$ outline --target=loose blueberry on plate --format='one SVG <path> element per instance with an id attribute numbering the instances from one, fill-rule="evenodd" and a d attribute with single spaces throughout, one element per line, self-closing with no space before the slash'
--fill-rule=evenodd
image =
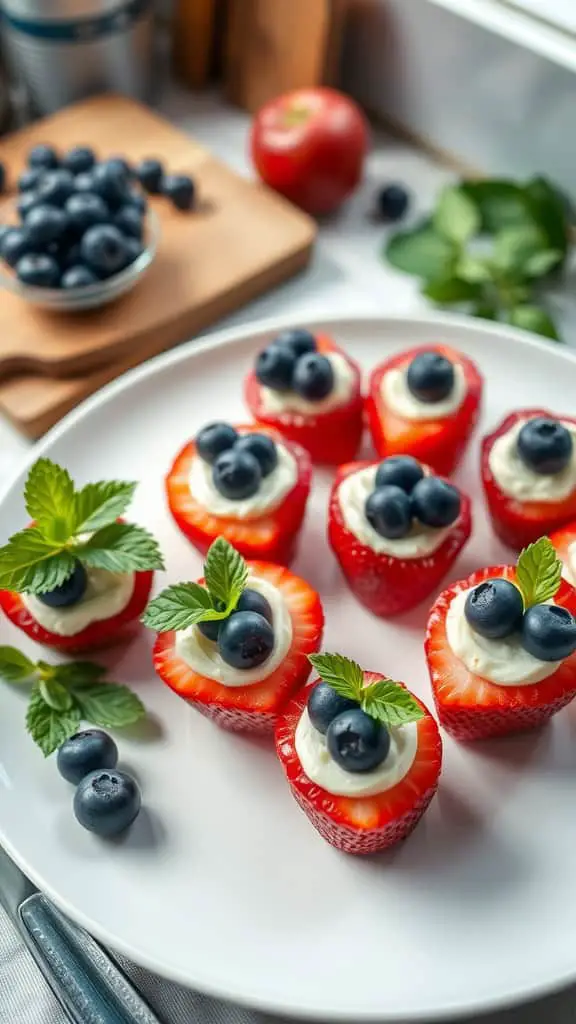
<path id="1" fill-rule="evenodd" d="M 221 656 L 226 663 L 236 668 L 246 670 L 257 667 L 265 662 L 272 652 L 274 647 L 274 631 L 269 622 L 260 614 L 250 611 L 241 611 L 231 616 L 223 622 L 219 632 L 218 641 L 218 648 Z"/>
<path id="2" fill-rule="evenodd" d="M 32 148 L 28 155 L 28 163 L 30 167 L 47 169 L 48 170 L 56 169 L 59 165 L 59 160 L 56 150 L 50 145 L 40 144 Z"/>
<path id="3" fill-rule="evenodd" d="M 162 180 L 164 175 L 162 164 L 157 159 L 145 159 L 136 167 L 135 171 L 136 175 L 142 186 L 148 193 L 157 194 L 161 191 Z"/>
<path id="4" fill-rule="evenodd" d="M 69 150 L 63 157 L 61 161 L 61 166 L 75 175 L 83 174 L 91 170 L 95 163 L 95 155 L 91 148 L 84 146 L 76 146 Z"/>
<path id="5" fill-rule="evenodd" d="M 309 331 L 303 328 L 288 329 L 283 331 L 274 338 L 273 344 L 289 347 L 297 358 L 307 353 L 315 352 L 317 348 L 316 340 L 313 334 Z"/>
<path id="6" fill-rule="evenodd" d="M 103 731 L 95 729 L 90 729 L 75 734 L 71 737 L 59 748 L 57 756 L 57 767 L 63 778 L 77 786 L 87 774 L 98 770 L 111 769 L 116 767 L 118 760 L 118 749 L 113 739 Z"/>
<path id="7" fill-rule="evenodd" d="M 409 495 L 399 487 L 391 485 L 377 487 L 368 497 L 365 504 L 365 512 L 367 520 L 380 535 L 392 539 L 398 539 L 406 536 L 410 529 L 412 521 L 412 505 Z"/>
<path id="8" fill-rule="evenodd" d="M 111 215 L 108 207 L 102 197 L 94 193 L 75 193 L 68 198 L 65 207 L 72 228 L 79 233 L 83 233 L 93 226 L 110 223 Z"/>
<path id="9" fill-rule="evenodd" d="M 98 283 L 98 279 L 94 273 L 87 267 L 81 264 L 77 264 L 69 268 L 63 273 L 60 284 L 63 289 L 74 289 L 89 286 Z"/>
<path id="10" fill-rule="evenodd" d="M 9 266 L 14 267 L 22 257 L 31 251 L 32 247 L 29 235 L 25 228 L 11 228 L 3 235 L 0 246 L 1 256 Z"/>
<path id="11" fill-rule="evenodd" d="M 236 431 L 230 424 L 218 421 L 209 424 L 200 431 L 195 439 L 197 451 L 201 458 L 209 464 L 213 464 L 221 453 L 233 447 L 238 439 L 238 435 Z"/>
<path id="12" fill-rule="evenodd" d="M 142 216 L 134 206 L 127 205 L 120 208 L 114 217 L 114 224 L 126 235 L 141 241 L 143 236 L 143 221 Z"/>
<path id="13" fill-rule="evenodd" d="M 437 528 L 450 526 L 459 517 L 461 505 L 460 494 L 454 486 L 437 477 L 424 477 L 414 488 L 411 496 L 413 513 L 422 524 Z"/>
<path id="14" fill-rule="evenodd" d="M 115 769 L 93 771 L 82 779 L 74 796 L 74 813 L 79 823 L 88 830 L 104 837 L 110 837 L 123 833 L 133 822 L 141 809 L 141 794 L 137 783 L 128 773 Z"/>
<path id="15" fill-rule="evenodd" d="M 120 231 L 113 225 L 98 225 L 91 228 L 84 234 L 80 245 L 82 260 L 101 277 L 109 277 L 127 265 L 127 250 L 124 237 Z"/>
<path id="16" fill-rule="evenodd" d="M 19 175 L 18 182 L 18 190 L 21 192 L 26 192 L 37 188 L 38 185 L 46 172 L 40 168 L 28 168 Z"/>
<path id="17" fill-rule="evenodd" d="M 47 606 L 55 608 L 68 607 L 79 602 L 85 593 L 87 586 L 87 575 L 83 565 L 78 561 L 76 561 L 73 573 L 59 586 L 52 590 L 38 595 L 38 599 Z"/>
<path id="18" fill-rule="evenodd" d="M 220 453 L 213 465 L 212 474 L 215 487 L 223 496 L 231 500 L 241 500 L 252 496 L 257 493 L 262 477 L 262 472 L 258 460 L 249 452 L 237 452 L 234 448 Z"/>
<path id="19" fill-rule="evenodd" d="M 377 194 L 376 202 L 378 215 L 383 219 L 392 222 L 399 220 L 404 216 L 407 211 L 409 205 L 410 199 L 408 191 L 400 184 L 391 183 L 380 188 Z"/>
<path id="20" fill-rule="evenodd" d="M 521 627 L 524 610 L 524 603 L 519 589 L 509 580 L 497 577 L 483 582 L 470 591 L 466 599 L 464 612 L 467 621 L 475 632 L 486 638 L 495 640 L 509 636 Z"/>
<path id="21" fill-rule="evenodd" d="M 455 377 L 453 364 L 443 355 L 434 351 L 426 351 L 416 356 L 409 365 L 407 373 L 407 384 L 410 391 L 419 401 L 427 403 L 435 403 L 448 397 L 453 390 Z"/>
<path id="22" fill-rule="evenodd" d="M 387 729 L 379 722 L 365 713 L 362 709 L 357 707 L 343 712 L 331 721 L 326 732 L 327 747 L 334 761 L 345 770 L 351 772 L 365 772 L 373 770 L 385 760 L 390 748 L 390 735 Z"/>
<path id="23" fill-rule="evenodd" d="M 256 458 L 259 464 L 263 478 L 268 476 L 276 467 L 278 463 L 278 453 L 277 448 L 272 438 L 265 434 L 254 432 L 241 435 L 235 445 L 235 452 L 248 452 Z"/>
<path id="24" fill-rule="evenodd" d="M 69 227 L 69 220 L 66 212 L 58 207 L 45 204 L 39 204 L 29 211 L 26 218 L 26 230 L 32 247 L 38 246 L 42 247 L 61 238 Z"/>
<path id="25" fill-rule="evenodd" d="M 16 203 L 16 208 L 22 222 L 25 220 L 29 212 L 41 202 L 36 192 L 29 191 L 21 194 Z"/>
<path id="26" fill-rule="evenodd" d="M 39 253 L 24 255 L 18 262 L 16 266 L 16 273 L 19 280 L 25 285 L 43 288 L 54 288 L 58 286 L 60 279 L 60 270 L 57 262 L 51 255 Z"/>
<path id="27" fill-rule="evenodd" d="M 292 386 L 295 392 L 307 400 L 318 401 L 328 396 L 334 388 L 334 372 L 329 359 L 325 356 L 315 353 L 307 353 L 297 360 L 292 379 Z"/>
<path id="28" fill-rule="evenodd" d="M 195 186 L 193 181 L 188 175 L 168 175 L 162 178 L 161 188 L 164 195 L 171 200 L 172 204 L 178 209 L 184 211 L 190 210 L 194 206 L 195 192 Z"/>
<path id="29" fill-rule="evenodd" d="M 63 169 L 59 169 L 47 173 L 43 175 L 38 183 L 36 190 L 41 201 L 50 205 L 60 207 L 64 205 L 66 201 L 75 191 L 75 180 L 73 176 L 70 172 Z"/>
<path id="30" fill-rule="evenodd" d="M 259 353 L 256 362 L 256 376 L 259 383 L 274 390 L 283 391 L 291 389 L 296 360 L 295 354 L 290 347 L 273 343 Z"/>
<path id="31" fill-rule="evenodd" d="M 549 418 L 539 417 L 527 421 L 522 427 L 519 433 L 517 442 L 519 455 L 524 463 L 537 474 L 553 474 L 561 472 L 569 464 L 573 450 L 573 440 L 569 431 L 561 422 Z"/>
<path id="32" fill-rule="evenodd" d="M 522 644 L 525 649 L 536 658 L 542 661 L 560 661 L 570 656 L 576 649 L 576 621 L 572 615 L 566 608 L 554 605 L 537 604 L 527 609 L 522 621 Z"/>
<path id="33" fill-rule="evenodd" d="M 387 457 L 378 467 L 375 479 L 376 488 L 392 485 L 400 488 L 408 494 L 412 492 L 417 483 L 425 476 L 420 462 L 412 456 L 405 456 L 399 455 Z"/>
<path id="34" fill-rule="evenodd" d="M 324 682 L 316 683 L 307 700 L 307 709 L 310 720 L 318 732 L 325 735 L 330 724 L 336 717 L 344 712 L 358 708 L 357 702 L 339 695 L 330 685 Z"/>

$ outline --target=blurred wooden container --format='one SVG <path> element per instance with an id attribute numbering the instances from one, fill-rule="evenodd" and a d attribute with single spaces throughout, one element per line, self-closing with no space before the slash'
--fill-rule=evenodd
<path id="1" fill-rule="evenodd" d="M 180 82 L 193 88 L 203 87 L 209 80 L 213 61 L 218 0 L 174 0 L 172 24 L 172 52 L 174 73 Z"/>

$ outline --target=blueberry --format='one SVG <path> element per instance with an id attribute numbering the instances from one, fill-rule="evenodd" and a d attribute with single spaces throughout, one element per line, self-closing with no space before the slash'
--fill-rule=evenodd
<path id="1" fill-rule="evenodd" d="M 29 211 L 26 218 L 26 230 L 32 246 L 33 247 L 46 245 L 61 238 L 69 227 L 69 220 L 67 214 L 58 207 L 45 204 L 39 204 Z"/>
<path id="2" fill-rule="evenodd" d="M 93 771 L 81 780 L 74 798 L 74 812 L 78 821 L 84 828 L 101 836 L 108 837 L 115 836 L 126 830 L 133 822 L 139 813 L 141 805 L 141 794 L 137 783 L 130 775 L 117 769 Z"/>
<path id="3" fill-rule="evenodd" d="M 384 219 L 391 222 L 397 221 L 403 217 L 407 211 L 410 200 L 409 193 L 402 185 L 393 183 L 384 186 L 377 192 L 377 209 L 380 216 Z"/>
<path id="4" fill-rule="evenodd" d="M 118 749 L 113 739 L 103 731 L 94 728 L 74 734 L 59 748 L 57 758 L 57 766 L 62 777 L 72 784 L 77 785 L 91 772 L 98 770 L 115 768 L 118 760 Z"/>
<path id="5" fill-rule="evenodd" d="M 93 181 L 93 191 L 102 197 L 113 210 L 117 209 L 124 204 L 129 193 L 128 181 L 123 171 L 117 167 L 106 163 L 96 165 L 91 174 Z"/>
<path id="6" fill-rule="evenodd" d="M 98 278 L 93 273 L 90 269 L 81 264 L 70 266 L 63 274 L 60 282 L 62 289 L 73 289 L 90 286 L 98 282 Z"/>
<path id="7" fill-rule="evenodd" d="M 426 351 L 417 355 L 409 365 L 407 373 L 407 385 L 410 392 L 419 400 L 426 403 L 435 403 L 448 397 L 453 389 L 455 377 L 453 363 L 440 353 L 435 351 Z"/>
<path id="8" fill-rule="evenodd" d="M 60 281 L 60 271 L 58 263 L 53 256 L 46 254 L 39 253 L 23 255 L 16 265 L 16 273 L 19 281 L 28 286 L 43 288 L 56 288 Z"/>
<path id="9" fill-rule="evenodd" d="M 70 172 L 63 169 L 45 173 L 41 178 L 36 189 L 39 197 L 42 201 L 51 205 L 60 207 L 63 206 L 75 190 L 75 180 L 73 176 Z"/>
<path id="10" fill-rule="evenodd" d="M 256 458 L 250 452 L 238 452 L 234 449 L 230 449 L 221 453 L 213 464 L 212 473 L 213 481 L 216 488 L 223 496 L 231 500 L 241 500 L 252 496 L 257 493 L 262 477 L 260 465 Z"/>
<path id="11" fill-rule="evenodd" d="M 247 611 L 259 614 L 271 625 L 273 624 L 273 615 L 271 606 L 267 599 L 259 592 L 250 588 L 246 588 L 243 592 L 236 607 L 234 614 Z"/>
<path id="12" fill-rule="evenodd" d="M 345 770 L 351 772 L 366 772 L 377 768 L 387 757 L 390 747 L 390 736 L 388 730 L 380 723 L 357 707 L 343 712 L 333 719 L 327 728 L 326 739 L 328 750 L 334 761 Z"/>
<path id="13" fill-rule="evenodd" d="M 270 623 L 260 614 L 250 611 L 243 611 L 232 615 L 224 621 L 219 631 L 218 644 L 219 653 L 225 662 L 236 668 L 246 670 L 257 667 L 265 662 L 272 652 L 274 645 L 274 632 Z"/>
<path id="14" fill-rule="evenodd" d="M 560 422 L 552 418 L 536 417 L 526 422 L 519 432 L 517 441 L 518 453 L 521 459 L 530 469 L 539 474 L 553 474 L 561 472 L 570 462 L 573 450 L 573 441 L 570 431 Z"/>
<path id="15" fill-rule="evenodd" d="M 134 238 L 141 242 L 143 237 L 143 221 L 142 216 L 134 206 L 127 205 L 121 207 L 114 217 L 114 222 L 123 234 Z"/>
<path id="16" fill-rule="evenodd" d="M 256 458 L 260 466 L 262 477 L 266 477 L 271 474 L 278 464 L 278 453 L 276 445 L 270 436 L 265 434 L 254 432 L 245 434 L 239 437 L 235 447 L 235 452 L 248 452 Z"/>
<path id="17" fill-rule="evenodd" d="M 12 229 L 10 225 L 4 224 L 0 224 L 0 255 L 2 251 L 2 246 L 3 240 Z"/>
<path id="18" fill-rule="evenodd" d="M 212 621 L 199 622 L 197 625 L 199 630 L 206 638 L 215 643 L 218 641 L 220 628 L 224 620 L 218 620 Z"/>
<path id="19" fill-rule="evenodd" d="M 409 495 L 399 487 L 391 485 L 379 487 L 368 496 L 365 505 L 365 514 L 368 521 L 377 533 L 384 537 L 391 539 L 398 539 L 404 537 L 409 533 L 412 522 L 412 507 Z"/>
<path id="20" fill-rule="evenodd" d="M 28 168 L 21 173 L 18 179 L 18 190 L 21 192 L 26 192 L 37 188 L 45 173 L 44 169 L 38 168 Z"/>
<path id="21" fill-rule="evenodd" d="M 69 171 L 74 175 L 78 175 L 90 171 L 93 167 L 95 163 L 95 155 L 91 148 L 84 146 L 76 146 L 69 150 L 63 157 L 61 163 L 62 167 Z"/>
<path id="22" fill-rule="evenodd" d="M 259 353 L 256 362 L 255 372 L 259 383 L 274 390 L 285 391 L 291 388 L 293 375 L 296 363 L 296 359 L 292 350 L 288 347 L 272 344 Z"/>
<path id="23" fill-rule="evenodd" d="M 307 353 L 297 360 L 293 375 L 292 384 L 293 390 L 302 397 L 311 401 L 318 401 L 330 394 L 334 386 L 334 372 L 329 359 L 325 356 L 315 353 Z"/>
<path id="24" fill-rule="evenodd" d="M 114 225 L 97 225 L 88 229 L 82 238 L 80 246 L 82 261 L 100 277 L 109 277 L 127 265 L 127 250 L 123 235 Z"/>
<path id="25" fill-rule="evenodd" d="M 520 628 L 524 612 L 523 600 L 520 592 L 514 584 L 503 578 L 496 577 L 485 581 L 470 591 L 466 599 L 464 612 L 467 622 L 475 632 L 489 639 L 499 639 L 509 636 Z"/>
<path id="26" fill-rule="evenodd" d="M 95 192 L 97 187 L 96 185 L 94 176 L 92 172 L 80 173 L 75 177 L 74 184 L 75 192 L 82 193 L 86 192 L 93 193 Z M 101 194 L 98 191 L 97 194 Z"/>
<path id="27" fill-rule="evenodd" d="M 40 144 L 34 147 L 28 154 L 28 163 L 30 167 L 41 168 L 49 170 L 55 169 L 59 166 L 59 162 L 57 152 L 52 146 Z"/>
<path id="28" fill-rule="evenodd" d="M 126 259 L 126 266 L 130 265 L 141 256 L 144 251 L 143 245 L 136 239 L 128 236 L 124 236 L 125 245 L 127 254 Z"/>
<path id="29" fill-rule="evenodd" d="M 142 214 L 146 213 L 148 206 L 145 196 L 141 192 L 131 189 L 127 194 L 125 201 L 126 205 L 134 208 Z"/>
<path id="30" fill-rule="evenodd" d="M 411 493 L 416 484 L 422 479 L 424 475 L 422 467 L 418 460 L 411 456 L 401 455 L 387 457 L 378 467 L 375 479 L 376 488 L 392 485 L 400 488 L 407 493 Z"/>
<path id="31" fill-rule="evenodd" d="M 83 264 L 82 263 L 80 249 L 80 244 L 77 242 L 64 248 L 60 262 L 62 269 L 66 270 Z"/>
<path id="32" fill-rule="evenodd" d="M 339 715 L 346 711 L 358 708 L 358 704 L 354 700 L 340 696 L 330 685 L 324 682 L 318 682 L 310 692 L 307 703 L 308 714 L 312 724 L 318 732 L 325 734 L 331 722 Z"/>
<path id="33" fill-rule="evenodd" d="M 91 227 L 111 222 L 111 216 L 108 206 L 99 195 L 92 193 L 74 193 L 66 202 L 65 209 L 72 227 L 77 232 L 82 234 Z"/>
<path id="34" fill-rule="evenodd" d="M 68 607 L 77 603 L 81 600 L 86 590 L 87 584 L 87 575 L 83 565 L 77 560 L 72 574 L 63 584 L 51 591 L 44 593 L 38 595 L 38 599 L 44 604 L 49 607 L 56 608 Z"/>
<path id="35" fill-rule="evenodd" d="M 413 515 L 423 524 L 432 527 L 446 527 L 452 524 L 458 517 L 460 513 L 461 501 L 459 492 L 454 486 L 434 476 L 430 476 L 422 479 L 415 487 L 411 495 Z"/>
<path id="36" fill-rule="evenodd" d="M 124 157 L 118 156 L 113 156 L 101 162 L 101 166 L 104 166 L 112 170 L 113 173 L 121 174 L 127 182 L 135 175 L 129 163 Z"/>
<path id="37" fill-rule="evenodd" d="M 135 170 L 138 179 L 141 185 L 148 193 L 155 194 L 160 193 L 164 174 L 162 164 L 156 159 L 145 159 L 138 164 Z"/>
<path id="38" fill-rule="evenodd" d="M 3 163 L 0 161 L 0 193 L 4 192 L 6 187 L 6 180 L 7 178 L 6 169 Z"/>
<path id="39" fill-rule="evenodd" d="M 10 227 L 3 235 L 0 245 L 0 254 L 4 260 L 9 266 L 14 267 L 23 256 L 31 252 L 32 247 L 30 238 L 26 229 Z"/>
<path id="40" fill-rule="evenodd" d="M 273 343 L 290 348 L 296 357 L 312 352 L 316 352 L 317 344 L 314 335 L 308 330 L 301 328 L 294 328 L 283 331 L 273 339 Z"/>
<path id="41" fill-rule="evenodd" d="M 32 191 L 28 191 L 21 194 L 16 204 L 17 211 L 22 221 L 25 220 L 31 209 L 40 204 L 40 201 L 36 193 Z"/>
<path id="42" fill-rule="evenodd" d="M 164 195 L 171 200 L 172 204 L 178 209 L 184 211 L 190 210 L 194 206 L 195 192 L 195 186 L 194 181 L 187 175 L 179 174 L 177 175 L 167 175 L 163 177 L 161 188 Z"/>
<path id="43" fill-rule="evenodd" d="M 537 659 L 548 662 L 562 660 L 570 656 L 576 649 L 576 621 L 572 614 L 565 608 L 553 605 L 537 604 L 529 608 L 524 615 L 522 623 L 522 646 Z"/>
<path id="44" fill-rule="evenodd" d="M 216 421 L 207 425 L 196 435 L 195 442 L 197 451 L 201 458 L 212 465 L 221 453 L 233 447 L 238 439 L 238 435 L 235 429 L 228 423 Z"/>

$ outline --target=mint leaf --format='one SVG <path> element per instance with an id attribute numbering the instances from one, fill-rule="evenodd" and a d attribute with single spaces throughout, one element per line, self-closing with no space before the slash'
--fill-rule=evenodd
<path id="1" fill-rule="evenodd" d="M 322 653 L 309 655 L 309 660 L 322 680 L 333 688 L 340 696 L 360 702 L 362 696 L 364 673 L 359 664 L 339 654 Z"/>
<path id="2" fill-rule="evenodd" d="M 164 564 L 157 541 L 145 528 L 131 524 L 114 522 L 96 531 L 85 543 L 75 547 L 75 553 L 85 565 L 118 573 L 164 568 Z"/>
<path id="3" fill-rule="evenodd" d="M 458 244 L 464 244 L 480 231 L 481 217 L 477 206 L 472 197 L 462 188 L 450 186 L 444 189 L 441 193 L 433 218 L 434 227 L 443 237 Z"/>
<path id="4" fill-rule="evenodd" d="M 421 719 L 425 713 L 411 693 L 398 683 L 388 679 L 382 679 L 363 688 L 361 698 L 361 706 L 366 713 L 390 728 L 398 727 Z"/>
<path id="5" fill-rule="evenodd" d="M 146 710 L 140 699 L 128 687 L 113 683 L 102 683 L 83 686 L 78 689 L 74 688 L 74 697 L 80 707 L 83 717 L 92 724 L 105 728 L 121 728 L 134 723 L 146 715 Z"/>
<path id="6" fill-rule="evenodd" d="M 529 201 L 522 186 L 504 179 L 468 181 L 462 187 L 468 196 L 476 203 L 481 219 L 481 230 L 486 233 L 493 234 L 506 227 L 515 226 L 524 226 L 534 223 L 534 218 L 531 212 Z"/>
<path id="7" fill-rule="evenodd" d="M 107 674 L 107 668 L 92 662 L 74 662 L 51 666 L 47 666 L 48 672 L 48 677 L 56 680 L 65 687 L 70 687 L 75 688 L 85 686 L 89 686 L 100 680 Z"/>
<path id="8" fill-rule="evenodd" d="M 142 617 L 142 622 L 150 628 L 160 632 L 175 630 L 182 630 L 201 621 L 218 620 L 226 616 L 226 610 L 218 611 L 214 609 L 210 595 L 206 589 L 199 584 L 194 582 L 176 584 L 167 588 L 149 603 Z"/>
<path id="9" fill-rule="evenodd" d="M 82 533 L 95 531 L 113 522 L 123 514 L 132 500 L 137 483 L 133 482 L 111 481 L 105 481 L 88 484 L 75 494 L 75 533 Z"/>
<path id="10" fill-rule="evenodd" d="M 526 265 L 530 259 L 547 248 L 545 236 L 536 226 L 527 225 L 522 227 L 511 227 L 503 229 L 495 236 L 493 257 L 494 265 L 501 271 L 514 274 L 522 278 L 526 275 Z"/>
<path id="11" fill-rule="evenodd" d="M 41 678 L 37 684 L 41 695 L 46 704 L 55 711 L 68 711 L 73 705 L 73 700 L 70 694 L 66 688 L 54 678 Z"/>
<path id="12" fill-rule="evenodd" d="M 76 732 L 80 725 L 81 718 L 79 708 L 73 704 L 67 711 L 59 711 L 49 706 L 44 700 L 38 684 L 32 690 L 26 717 L 26 727 L 33 740 L 47 757 L 60 747 L 62 743 Z"/>
<path id="13" fill-rule="evenodd" d="M 559 250 L 564 258 L 568 248 L 569 228 L 569 219 L 566 202 L 562 193 L 550 182 L 546 178 L 539 176 L 531 180 L 523 189 L 524 197 L 533 219 L 545 236 L 548 248 Z"/>
<path id="14" fill-rule="evenodd" d="M 556 595 L 561 582 L 562 564 L 550 540 L 546 537 L 542 537 L 521 552 L 517 562 L 516 573 L 516 582 L 521 591 L 526 608 L 536 604 L 540 604 L 552 599 Z"/>
<path id="15" fill-rule="evenodd" d="M 42 532 L 51 539 L 65 543 L 74 530 L 74 486 L 71 478 L 67 471 L 47 458 L 41 458 L 31 467 L 25 486 L 24 495 L 27 512 Z"/>
<path id="16" fill-rule="evenodd" d="M 453 271 L 458 253 L 458 249 L 454 242 L 444 237 L 427 224 L 412 231 L 406 232 L 399 232 L 390 239 L 385 248 L 385 255 L 391 265 L 405 272 L 427 280 L 433 280 L 449 276 Z"/>
<path id="17" fill-rule="evenodd" d="M 498 310 L 494 304 L 485 300 L 481 300 L 473 306 L 470 311 L 471 315 L 480 318 L 492 321 L 498 320 Z"/>
<path id="18" fill-rule="evenodd" d="M 527 259 L 524 269 L 524 272 L 527 277 L 535 279 L 545 276 L 562 262 L 563 255 L 559 250 L 551 249 L 545 249 L 537 253 Z"/>
<path id="19" fill-rule="evenodd" d="M 226 606 L 228 613 L 234 609 L 246 585 L 248 574 L 246 563 L 237 550 L 221 536 L 213 543 L 208 551 L 204 565 L 204 574 L 207 588 L 211 596 L 213 605 L 220 601 Z"/>
<path id="20" fill-rule="evenodd" d="M 30 527 L 12 536 L 4 547 L 0 548 L 0 589 L 11 590 L 18 592 L 41 593 L 51 590 L 60 585 L 71 575 L 74 569 L 74 559 L 69 553 L 60 549 L 45 538 L 37 527 Z"/>
<path id="21" fill-rule="evenodd" d="M 512 325 L 531 332 L 556 341 L 561 341 L 555 325 L 553 321 L 546 311 L 535 305 L 525 303 L 510 310 L 508 317 L 508 321 Z"/>
<path id="22" fill-rule="evenodd" d="M 472 301 L 479 297 L 480 290 L 478 285 L 464 280 L 457 277 L 449 277 L 444 279 L 429 281 L 422 290 L 422 294 L 435 302 L 442 304 L 448 304 Z"/>
<path id="23" fill-rule="evenodd" d="M 483 284 L 492 279 L 492 272 L 490 267 L 486 260 L 471 255 L 467 253 L 463 253 L 456 267 L 456 274 L 459 278 L 472 284 Z"/>
<path id="24" fill-rule="evenodd" d="M 36 665 L 28 658 L 14 647 L 8 646 L 0 646 L 0 678 L 10 682 L 20 682 L 30 679 L 36 672 Z"/>

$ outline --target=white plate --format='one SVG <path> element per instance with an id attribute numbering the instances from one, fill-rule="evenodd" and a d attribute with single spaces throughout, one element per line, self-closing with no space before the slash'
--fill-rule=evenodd
<path id="1" fill-rule="evenodd" d="M 100 939 L 156 971 L 201 990 L 282 1013 L 354 1020 L 442 1017 L 517 1001 L 576 979 L 576 706 L 565 710 L 538 734 L 465 748 L 446 738 L 445 765 L 437 798 L 411 839 L 391 853 L 362 860 L 341 855 L 324 844 L 292 799 L 270 744 L 224 733 L 192 711 L 154 677 L 150 665 L 150 638 L 145 635 L 130 647 L 105 655 L 115 678 L 135 686 L 153 713 L 148 739 L 120 738 L 121 757 L 141 779 L 146 809 L 125 839 L 108 846 L 81 829 L 72 817 L 70 789 L 26 737 L 23 727 L 25 696 L 13 686 L 0 689 L 0 841 L 37 884 Z M 133 515 L 157 533 L 167 557 L 168 574 L 158 584 L 196 576 L 201 561 L 176 530 L 165 509 L 161 479 L 176 449 L 209 418 L 247 419 L 241 397 L 241 379 L 266 336 L 287 324 L 269 323 L 185 346 L 128 374 L 73 413 L 35 450 L 66 464 L 78 481 L 117 477 L 140 479 Z M 442 337 L 477 361 L 488 380 L 482 428 L 491 427 L 513 406 L 546 404 L 559 413 L 574 411 L 576 357 L 562 348 L 533 341 L 513 330 L 457 319 L 334 321 L 323 324 L 367 369 L 396 350 Z M 327 617 L 325 649 L 338 649 L 366 665 L 404 680 L 428 702 L 431 697 L 422 648 L 425 607 L 389 624 L 369 616 L 350 596 L 324 540 L 328 474 L 319 474 L 296 567 L 323 595 Z M 475 497 L 476 528 L 453 574 L 454 579 L 505 554 L 487 526 L 479 489 L 477 437 L 457 481 Z M 25 466 L 0 507 L 3 538 L 22 526 Z M 42 656 L 14 627 L 2 621 L 0 639 Z"/>

